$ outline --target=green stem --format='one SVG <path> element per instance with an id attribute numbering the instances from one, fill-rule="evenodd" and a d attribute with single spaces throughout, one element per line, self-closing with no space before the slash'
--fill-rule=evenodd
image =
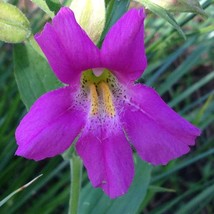
<path id="1" fill-rule="evenodd" d="M 78 214 L 79 197 L 80 195 L 82 172 L 82 163 L 81 159 L 77 156 L 74 155 L 70 160 L 71 179 L 70 199 L 69 202 L 69 209 L 68 214 Z"/>

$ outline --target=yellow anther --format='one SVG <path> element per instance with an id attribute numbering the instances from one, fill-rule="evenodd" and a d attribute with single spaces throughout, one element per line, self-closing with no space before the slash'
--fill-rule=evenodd
<path id="1" fill-rule="evenodd" d="M 90 114 L 93 115 L 97 114 L 98 110 L 98 96 L 97 92 L 96 87 L 94 84 L 90 84 L 89 87 L 90 91 L 91 103 Z"/>
<path id="2" fill-rule="evenodd" d="M 102 83 L 98 83 L 100 84 L 98 85 L 101 90 L 103 98 L 105 108 L 106 112 L 110 115 L 108 116 L 113 116 L 111 117 L 115 116 L 115 111 L 114 104 L 112 99 L 112 95 L 108 85 L 106 82 L 100 82 Z"/>

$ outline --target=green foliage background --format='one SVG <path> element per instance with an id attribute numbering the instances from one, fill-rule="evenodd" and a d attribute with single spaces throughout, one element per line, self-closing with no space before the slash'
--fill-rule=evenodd
<path id="1" fill-rule="evenodd" d="M 140 81 L 155 88 L 167 103 L 184 117 L 202 129 L 203 133 L 189 154 L 177 160 L 171 162 L 166 166 L 152 167 L 135 157 L 136 167 L 135 179 L 131 188 L 127 195 L 115 200 L 110 200 L 103 194 L 101 190 L 92 188 L 87 178 L 87 174 L 84 170 L 79 214 L 96 213 L 120 214 L 133 213 L 148 213 L 152 214 L 169 213 L 183 214 L 194 213 L 214 213 L 214 124 L 214 95 L 213 91 L 214 73 L 213 61 L 214 57 L 214 8 L 213 1 L 207 0 L 201 2 L 209 18 L 204 20 L 199 16 L 188 14 L 176 14 L 175 18 L 187 37 L 185 41 L 174 28 L 163 19 L 148 12 L 145 28 L 146 32 L 145 38 L 148 61 L 148 67 Z M 43 214 L 54 213 L 67 213 L 70 187 L 70 179 L 69 162 L 59 156 L 54 158 L 38 162 L 31 161 L 14 155 L 16 148 L 14 134 L 16 127 L 26 111 L 20 97 L 14 76 L 14 67 L 17 81 L 22 94 L 27 89 L 28 94 L 32 94 L 26 102 L 23 98 L 24 104 L 31 103 L 41 94 L 60 85 L 55 79 L 48 79 L 49 83 L 41 86 L 37 84 L 30 88 L 26 84 L 25 79 L 38 78 L 38 82 L 48 82 L 43 77 L 42 69 L 48 70 L 44 62 L 38 65 L 32 60 L 35 56 L 40 58 L 31 46 L 15 45 L 12 53 L 12 45 L 0 43 L 0 180 L 0 201 L 12 192 L 40 174 L 44 175 L 29 187 L 16 195 L 0 208 L 0 213 L 39 213 Z M 107 1 L 108 9 L 106 26 L 102 39 L 109 28 L 127 9 L 128 1 Z M 30 20 L 33 31 L 36 32 L 40 30 L 47 18 L 40 9 L 28 10 L 28 7 L 21 7 Z M 28 64 L 22 67 L 24 61 Z"/>

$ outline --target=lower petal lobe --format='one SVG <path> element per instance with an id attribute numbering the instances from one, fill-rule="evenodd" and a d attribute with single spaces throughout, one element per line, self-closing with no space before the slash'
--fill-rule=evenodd
<path id="1" fill-rule="evenodd" d="M 110 198 L 114 198 L 122 195 L 127 192 L 128 188 L 132 181 L 134 173 L 134 166 L 132 156 L 132 151 L 121 128 L 119 127 L 114 127 L 114 129 L 107 131 L 99 127 L 94 126 L 96 131 L 91 131 L 86 127 L 76 145 L 77 152 L 81 157 L 87 170 L 90 181 L 91 180 L 93 187 L 101 187 L 104 191 Z"/>
<path id="2" fill-rule="evenodd" d="M 129 95 L 131 98 L 130 100 L 126 100 L 125 109 L 126 109 L 121 119 L 122 119 L 125 130 L 130 140 L 143 160 L 147 161 L 155 165 L 162 164 L 167 164 L 169 161 L 189 152 L 189 145 L 195 145 L 195 138 L 200 134 L 200 130 L 191 124 L 171 109 L 159 96 L 154 90 L 148 87 L 139 84 L 137 85 L 129 87 Z"/>
<path id="3" fill-rule="evenodd" d="M 60 89 L 49 92 L 40 97 L 34 104 L 31 108 L 29 112 L 22 120 L 19 125 L 15 133 L 18 146 L 16 153 L 17 155 L 22 156 L 29 159 L 40 160 L 48 157 L 52 157 L 56 155 L 60 154 L 66 150 L 71 144 L 80 132 L 83 127 L 85 123 L 86 118 L 86 114 L 84 111 L 80 111 L 74 102 L 75 93 L 71 87 L 60 88 Z"/>

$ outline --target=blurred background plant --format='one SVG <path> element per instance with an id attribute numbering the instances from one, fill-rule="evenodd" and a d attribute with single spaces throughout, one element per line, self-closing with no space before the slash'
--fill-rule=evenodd
<path id="1" fill-rule="evenodd" d="M 148 62 L 148 67 L 139 81 L 155 88 L 167 103 L 183 116 L 202 129 L 203 133 L 189 154 L 170 163 L 166 166 L 152 167 L 136 158 L 136 174 L 134 182 L 128 194 L 123 197 L 113 201 L 108 199 L 101 190 L 92 188 L 88 181 L 86 171 L 83 172 L 83 179 L 79 214 L 98 213 L 148 213 L 152 214 L 169 213 L 183 214 L 194 213 L 214 213 L 214 123 L 214 95 L 213 91 L 214 73 L 214 1 L 208 0 L 199 1 L 209 18 L 205 19 L 200 16 L 189 13 L 174 14 L 176 21 L 186 36 L 185 41 L 176 29 L 165 20 L 147 10 L 147 17 L 145 26 L 146 34 L 145 39 Z M 8 195 L 37 176 L 41 174 L 44 175 L 26 189 L 17 194 L 0 207 L 0 213 L 39 213 L 43 214 L 54 213 L 66 213 L 68 208 L 70 179 L 69 162 L 64 160 L 60 156 L 43 161 L 37 162 L 14 156 L 16 145 L 14 137 L 15 129 L 26 110 L 20 98 L 13 71 L 13 62 L 12 45 L 0 42 L 0 49 L 0 173 L 0 201 Z M 33 33 L 38 32 L 49 18 L 46 14 L 30 1 L 7 1 L 17 6 L 25 13 L 30 21 Z M 108 29 L 128 8 L 129 4 L 128 0 L 106 1 L 107 12 L 106 22 L 102 39 Z M 132 8 L 139 5 L 132 2 Z"/>

